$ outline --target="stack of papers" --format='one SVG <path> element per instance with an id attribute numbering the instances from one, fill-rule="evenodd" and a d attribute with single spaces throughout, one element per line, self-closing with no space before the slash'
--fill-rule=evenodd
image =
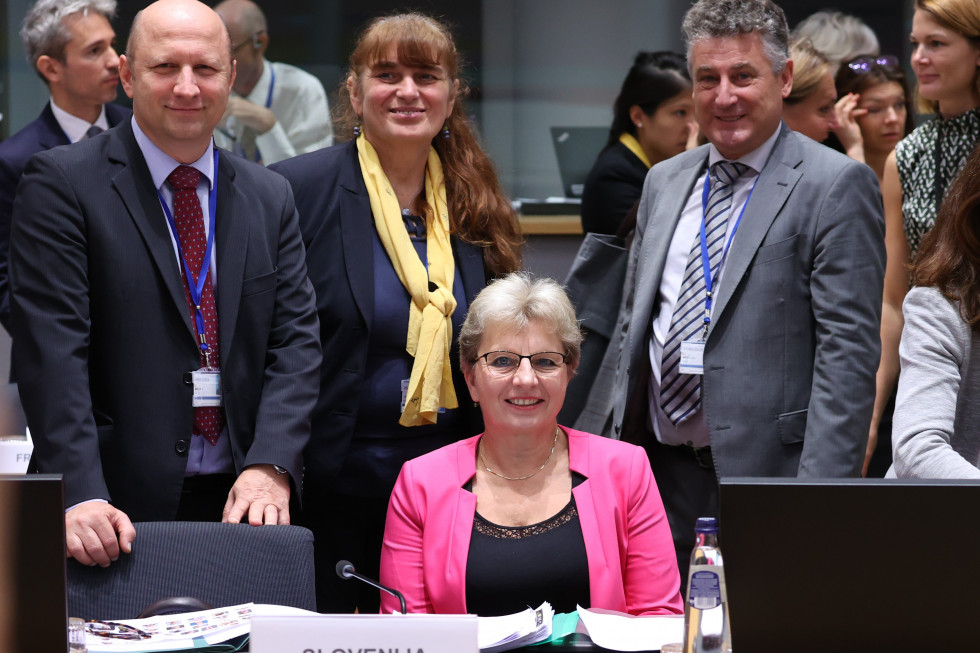
<path id="1" fill-rule="evenodd" d="M 137 619 L 113 621 L 91 621 L 86 623 L 86 644 L 90 653 L 180 651 L 187 650 L 204 652 L 241 651 L 248 641 L 253 605 L 250 603 L 204 611 Z"/>
<path id="2" fill-rule="evenodd" d="M 664 644 L 683 641 L 683 616 L 633 616 L 608 610 L 577 608 L 576 613 L 555 615 L 552 605 L 546 602 L 537 608 L 506 616 L 478 618 L 478 645 L 482 653 L 496 653 L 553 639 L 560 639 L 572 632 L 585 632 L 596 646 L 615 651 L 642 651 L 659 650 Z M 87 645 L 90 653 L 126 653 L 192 651 L 199 653 L 243 650 L 247 645 L 252 615 L 276 616 L 317 615 L 307 611 L 278 606 L 256 605 L 250 603 L 205 611 L 155 617 L 107 622 L 93 621 L 86 624 Z"/>
<path id="3" fill-rule="evenodd" d="M 478 646 L 483 653 L 496 653 L 547 640 L 551 636 L 554 613 L 551 605 L 545 602 L 535 609 L 530 608 L 520 613 L 503 616 L 478 618 Z"/>
<path id="4" fill-rule="evenodd" d="M 684 616 L 680 615 L 635 616 L 607 610 L 595 609 L 584 609 L 578 605 L 577 612 L 586 631 L 593 643 L 600 647 L 617 651 L 642 651 L 659 650 L 666 644 L 683 641 L 684 629 Z"/>

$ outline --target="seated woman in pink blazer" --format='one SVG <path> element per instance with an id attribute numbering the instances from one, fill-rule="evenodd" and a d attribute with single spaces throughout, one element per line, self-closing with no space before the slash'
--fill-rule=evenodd
<path id="1" fill-rule="evenodd" d="M 571 304 L 558 283 L 517 272 L 490 284 L 473 302 L 459 337 L 463 371 L 472 399 L 480 404 L 485 422 L 485 433 L 444 447 L 404 464 L 388 507 L 381 563 L 381 582 L 404 593 L 409 612 L 470 613 L 486 616 L 514 613 L 548 600 L 557 612 L 572 612 L 579 605 L 637 614 L 681 614 L 683 609 L 675 554 L 664 508 L 645 452 L 636 446 L 557 426 L 557 416 L 578 361 L 582 336 Z M 399 609 L 394 597 L 382 596 L 383 613 Z"/>

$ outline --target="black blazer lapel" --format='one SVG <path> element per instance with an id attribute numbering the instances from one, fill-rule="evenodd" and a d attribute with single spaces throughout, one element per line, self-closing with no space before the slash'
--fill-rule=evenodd
<path id="1" fill-rule="evenodd" d="M 350 154 L 349 163 L 341 175 L 339 183 L 340 187 L 339 205 L 340 209 L 342 247 L 348 282 L 356 304 L 370 332 L 373 321 L 374 289 L 374 255 L 372 239 L 372 232 L 375 228 L 370 203 L 358 163 L 356 147 L 352 143 L 349 149 Z"/>
<path id="2" fill-rule="evenodd" d="M 485 286 L 487 282 L 487 273 L 485 269 L 482 248 L 453 237 L 452 241 L 457 268 L 461 276 L 461 280 L 468 307 L 472 303 L 476 296 Z"/>
<path id="3" fill-rule="evenodd" d="M 112 103 L 105 104 L 107 122 L 111 128 L 117 125 L 131 117 L 131 111 L 125 107 Z"/>
<path id="4" fill-rule="evenodd" d="M 137 144 L 130 123 L 124 123 L 116 130 L 109 132 L 108 156 L 110 161 L 116 168 L 112 178 L 113 187 L 120 197 L 136 227 L 140 233 L 178 312 L 182 315 L 190 337 L 194 339 L 194 330 L 188 310 L 182 278 L 165 217 L 159 202 L 148 167 Z"/>
<path id="5" fill-rule="evenodd" d="M 246 199 L 234 185 L 235 171 L 230 154 L 222 150 L 219 155 L 217 182 L 217 203 L 215 221 L 215 241 L 218 284 L 216 290 L 216 305 L 219 319 L 220 351 L 221 359 L 226 360 L 233 342 L 244 278 L 245 261 L 247 256 L 249 227 L 247 223 L 250 209 Z"/>
<path id="6" fill-rule="evenodd" d="M 40 133 L 38 141 L 41 149 L 45 150 L 53 148 L 58 146 L 71 144 L 57 120 L 52 110 L 49 102 L 44 107 L 39 118 L 46 129 Z"/>

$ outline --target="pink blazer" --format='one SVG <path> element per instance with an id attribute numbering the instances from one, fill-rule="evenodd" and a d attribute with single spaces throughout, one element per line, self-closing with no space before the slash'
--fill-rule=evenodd
<path id="1" fill-rule="evenodd" d="M 562 427 L 568 435 L 570 468 L 587 479 L 573 489 L 588 560 L 591 606 L 633 614 L 680 614 L 683 610 L 674 546 L 662 501 L 645 452 L 634 445 Z M 476 506 L 476 496 L 462 487 L 476 474 L 476 450 L 480 435 L 441 448 L 404 464 L 389 503 L 381 560 L 380 582 L 404 592 L 409 612 L 466 613 L 465 589 L 466 565 Z M 399 608 L 396 598 L 382 594 L 382 612 L 388 613 Z"/>

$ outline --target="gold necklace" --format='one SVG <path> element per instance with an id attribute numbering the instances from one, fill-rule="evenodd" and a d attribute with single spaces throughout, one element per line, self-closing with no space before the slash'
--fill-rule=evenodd
<path id="1" fill-rule="evenodd" d="M 486 471 L 502 479 L 510 481 L 517 481 L 529 479 L 534 476 L 540 471 L 550 462 L 555 450 L 558 436 L 560 433 L 560 429 L 556 427 L 555 435 L 552 447 L 548 457 L 541 466 L 540 466 L 530 474 L 520 477 L 512 477 L 506 476 L 495 471 L 488 466 L 482 452 L 482 438 L 478 449 L 478 454 L 481 462 Z"/>

